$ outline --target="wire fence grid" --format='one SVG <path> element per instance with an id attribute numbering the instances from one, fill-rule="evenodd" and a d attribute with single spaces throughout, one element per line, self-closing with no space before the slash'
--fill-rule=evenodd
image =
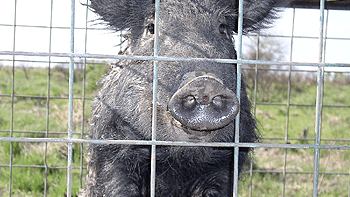
<path id="1" fill-rule="evenodd" d="M 255 60 L 243 59 L 242 44 L 243 1 L 239 0 L 239 10 L 238 33 L 236 41 L 237 60 L 222 59 L 158 57 L 158 26 L 159 0 L 155 0 L 155 45 L 154 56 L 134 56 L 87 53 L 88 32 L 104 29 L 89 26 L 88 8 L 85 8 L 85 27 L 76 27 L 76 6 L 83 6 L 75 1 L 71 0 L 70 17 L 70 27 L 58 27 L 53 25 L 54 4 L 58 1 L 50 0 L 50 21 L 49 26 L 17 24 L 17 7 L 21 0 L 15 0 L 13 4 L 13 24 L 0 23 L 0 27 L 12 28 L 13 33 L 12 40 L 12 50 L 0 51 L 0 72 L 7 72 L 11 80 L 7 82 L 10 92 L 0 92 L 0 101 L 2 117 L 9 117 L 0 119 L 0 123 L 8 120 L 9 124 L 0 126 L 0 145 L 5 146 L 7 142 L 9 150 L 1 148 L 0 153 L 7 157 L 0 161 L 0 173 L 8 175 L 6 179 L 1 178 L 0 185 L 0 195 L 17 196 L 23 187 L 14 186 L 18 178 L 15 174 L 21 173 L 21 169 L 40 169 L 45 175 L 42 188 L 42 195 L 47 196 L 49 191 L 53 187 L 48 174 L 58 170 L 66 173 L 65 185 L 66 192 L 54 195 L 76 196 L 79 190 L 73 190 L 74 184 L 79 189 L 84 188 L 84 180 L 86 172 L 86 164 L 84 160 L 84 145 L 90 143 L 147 145 L 152 147 L 151 180 L 151 196 L 155 196 L 155 151 L 157 147 L 166 145 L 177 146 L 198 146 L 231 147 L 235 150 L 234 192 L 232 196 L 249 196 L 260 195 L 255 192 L 256 187 L 253 178 L 256 174 L 274 174 L 280 176 L 281 190 L 281 196 L 290 196 L 286 187 L 290 184 L 287 180 L 290 175 L 309 175 L 313 178 L 307 182 L 312 183 L 312 196 L 321 196 L 322 192 L 336 182 L 330 182 L 320 187 L 326 176 L 343 177 L 348 180 L 346 185 L 340 186 L 348 190 L 346 195 L 350 197 L 350 169 L 349 162 L 350 138 L 346 136 L 348 132 L 343 130 L 345 138 L 321 138 L 322 123 L 324 111 L 335 108 L 349 113 L 350 105 L 324 102 L 326 77 L 330 72 L 325 71 L 325 68 L 345 68 L 337 71 L 347 77 L 349 72 L 346 68 L 350 68 L 350 63 L 329 63 L 325 62 L 327 41 L 332 38 L 327 38 L 328 15 L 324 1 L 320 1 L 319 35 L 317 39 L 319 43 L 318 52 L 318 61 L 310 63 L 292 62 L 293 40 L 297 38 L 316 39 L 306 36 L 294 36 L 294 26 L 295 8 L 293 8 L 293 26 L 291 36 L 269 35 L 251 35 L 258 40 L 264 37 L 285 37 L 291 40 L 290 61 L 272 61 L 258 60 L 259 52 Z M 251 98 L 254 113 L 257 118 L 272 115 L 257 108 L 263 106 L 269 109 L 281 107 L 285 109 L 285 124 L 278 129 L 282 135 L 265 137 L 263 143 L 240 143 L 238 138 L 239 134 L 239 114 L 236 119 L 236 140 L 231 143 L 200 143 L 157 141 L 155 137 L 156 131 L 156 109 L 152 113 L 152 140 L 148 141 L 132 140 L 93 140 L 87 139 L 90 102 L 94 96 L 86 91 L 88 84 L 87 68 L 107 64 L 102 61 L 112 62 L 116 59 L 143 60 L 154 60 L 153 106 L 156 102 L 158 61 L 211 61 L 223 63 L 237 63 L 238 78 L 245 71 L 252 72 L 255 76 L 252 82 L 252 94 Z M 248 192 L 242 194 L 238 179 L 238 151 L 240 147 L 252 147 L 261 150 L 269 150 L 282 151 L 280 159 L 281 164 L 277 167 L 272 164 L 265 168 L 256 169 L 255 164 L 251 163 L 249 168 L 242 174 L 247 174 Z M 259 72 L 271 71 L 276 72 L 286 73 L 287 81 L 287 97 L 286 102 L 277 102 L 269 100 L 259 100 L 257 91 Z M 17 91 L 19 71 L 23 71 L 26 76 L 20 76 L 27 78 L 27 68 L 21 65 L 27 63 L 44 65 L 46 70 L 46 89 L 39 95 L 32 95 L 24 91 Z M 18 28 L 34 28 L 47 30 L 49 43 L 47 52 L 20 51 L 16 47 L 17 40 L 16 36 Z M 307 72 L 305 76 L 315 74 L 317 78 L 314 103 L 293 102 L 292 93 L 293 79 L 294 73 Z M 305 128 L 303 137 L 290 137 L 289 130 L 296 125 L 291 125 L 291 116 L 293 109 L 297 107 L 314 109 L 314 136 L 309 138 L 307 132 L 313 128 Z M 44 128 L 26 128 L 17 117 L 23 109 L 17 101 L 32 102 L 34 106 L 41 106 L 41 110 L 35 112 L 35 107 L 29 110 L 31 114 L 41 113 Z M 338 152 L 346 150 L 342 170 L 328 171 L 320 162 L 322 154 Z M 64 53 L 52 51 L 53 32 L 58 29 L 70 29 L 70 43 L 69 50 Z M 300 170 L 293 162 L 292 167 L 288 164 L 291 154 L 294 150 L 303 150 L 299 155 L 308 150 L 313 151 L 312 158 L 305 159 L 305 162 L 313 162 L 312 169 Z M 66 94 L 58 95 L 52 91 L 56 87 L 53 80 L 59 72 L 54 72 L 58 67 L 54 65 L 64 65 L 64 69 L 58 71 L 67 73 Z M 18 162 L 15 156 L 19 154 L 18 149 L 19 144 L 27 148 L 20 151 L 25 161 L 28 151 L 38 151 L 44 155 L 41 164 L 26 163 Z M 85 49 L 77 54 L 74 47 L 78 31 L 82 31 Z M 51 164 L 51 150 L 57 148 L 60 155 L 59 159 L 64 160 L 66 164 Z M 77 65 L 81 65 L 81 81 L 77 85 L 75 76 L 78 72 Z M 350 116 L 340 119 L 335 116 L 334 125 L 339 121 L 350 121 Z M 305 71 L 294 67 L 312 67 L 313 71 Z M 54 117 L 60 116 L 67 120 L 56 123 Z M 62 114 L 58 109 L 62 103 L 67 106 Z M 59 124 L 67 124 L 67 130 L 58 129 Z M 348 42 L 349 38 L 333 38 Z M 237 83 L 237 90 L 239 91 L 241 84 Z M 26 57 L 35 57 L 38 59 L 26 59 Z M 264 67 L 264 65 L 274 65 L 274 67 Z M 13 66 L 2 66 L 9 63 Z M 236 92 L 239 99 L 240 92 Z M 10 103 L 9 107 L 4 105 Z"/>

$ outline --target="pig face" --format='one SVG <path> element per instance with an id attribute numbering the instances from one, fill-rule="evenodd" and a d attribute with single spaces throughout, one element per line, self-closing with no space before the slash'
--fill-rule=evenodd
<path id="1" fill-rule="evenodd" d="M 233 141 L 234 127 L 233 121 L 240 108 L 242 116 L 242 135 L 255 140 L 255 123 L 250 114 L 250 105 L 245 91 L 244 82 L 242 82 L 242 95 L 240 104 L 236 97 L 236 66 L 232 64 L 221 64 L 216 62 L 204 60 L 200 61 L 184 61 L 180 62 L 162 61 L 159 65 L 158 114 L 158 124 L 157 139 L 161 140 L 210 141 Z M 234 48 L 232 35 L 237 28 L 237 6 L 235 1 L 175 1 L 169 0 L 160 2 L 159 41 L 159 55 L 171 57 L 213 58 L 236 59 L 236 52 Z M 139 135 L 144 139 L 150 139 L 150 134 L 152 90 L 153 62 L 143 61 L 134 62 L 130 61 L 121 61 L 117 63 L 119 67 L 103 80 L 104 87 L 102 87 L 99 98 L 103 98 L 107 94 L 113 94 L 114 99 L 109 99 L 104 102 L 117 109 L 117 113 L 122 115 L 125 121 L 134 126 Z M 117 30 L 128 30 L 129 47 L 126 54 L 135 55 L 153 55 L 154 35 L 154 6 L 153 1 L 109 1 L 97 0 L 91 2 L 91 8 L 100 15 L 102 19 Z M 279 2 L 271 1 L 245 1 L 245 7 L 244 32 L 256 30 L 266 25 L 275 12 L 272 8 Z M 114 90 L 107 89 L 114 86 Z M 119 136 L 124 140 L 124 136 Z"/>

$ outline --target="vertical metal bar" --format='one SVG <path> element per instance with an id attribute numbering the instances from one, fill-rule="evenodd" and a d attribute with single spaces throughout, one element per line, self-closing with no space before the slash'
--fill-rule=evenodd
<path id="1" fill-rule="evenodd" d="M 289 122 L 290 104 L 291 86 L 291 71 L 292 65 L 289 65 L 289 69 L 288 84 L 288 92 L 287 103 L 286 120 L 286 127 L 285 140 L 285 144 L 288 144 L 288 140 Z M 284 197 L 285 195 L 285 187 L 286 183 L 285 181 L 286 177 L 286 173 L 287 157 L 287 149 L 284 149 L 284 158 L 283 175 L 283 179 L 282 196 Z"/>
<path id="2" fill-rule="evenodd" d="M 157 96 L 158 74 L 158 61 L 154 61 L 154 68 L 153 73 L 154 71 L 153 82 L 153 100 L 152 107 L 153 105 L 152 112 L 152 142 L 156 141 L 157 119 Z M 155 3 L 155 18 L 154 25 L 155 29 L 154 38 L 154 56 L 158 58 L 159 48 L 159 12 L 160 0 L 156 0 Z M 151 148 L 151 172 L 150 191 L 151 197 L 155 197 L 155 193 L 156 169 L 156 145 L 152 145 Z"/>
<path id="3" fill-rule="evenodd" d="M 49 56 L 48 68 L 47 73 L 47 97 L 46 102 L 47 100 L 46 109 L 46 129 L 45 138 L 48 138 L 49 128 L 49 116 L 50 112 L 49 108 L 50 104 L 50 92 L 51 72 L 51 56 Z M 47 195 L 48 179 L 48 173 L 47 156 L 47 148 L 48 144 L 46 141 L 45 146 L 44 160 L 45 170 L 45 174 L 44 193 L 44 197 L 48 196 Z M 52 26 L 53 8 L 53 0 L 51 0 L 50 22 L 49 43 L 49 53 L 51 53 L 52 35 Z"/>
<path id="4" fill-rule="evenodd" d="M 316 132 L 315 139 L 315 145 L 319 145 L 320 143 L 321 132 L 322 116 L 322 109 L 323 85 L 324 73 L 324 69 L 325 68 L 321 67 L 318 69 L 317 80 L 317 93 L 316 112 L 316 117 L 315 134 Z M 313 196 L 316 197 L 318 194 L 318 184 L 319 164 L 319 159 L 320 149 L 316 148 L 314 152 L 315 159 L 314 162 L 314 177 L 313 192 Z"/>
<path id="5" fill-rule="evenodd" d="M 316 112 L 315 133 L 315 144 L 319 146 L 321 139 L 322 116 L 323 96 L 324 74 L 324 66 L 320 66 L 318 67 L 317 78 L 317 91 Z M 321 0 L 320 3 L 320 24 L 319 45 L 319 58 L 318 62 L 321 63 L 323 60 L 323 40 L 324 18 L 324 8 L 325 0 Z M 314 176 L 313 191 L 313 195 L 314 197 L 318 196 L 318 187 L 319 165 L 319 159 L 320 149 L 316 148 L 314 152 L 315 159 L 314 160 Z"/>
<path id="6" fill-rule="evenodd" d="M 12 64 L 12 78 L 11 97 L 11 118 L 10 133 L 10 137 L 13 137 L 14 123 L 14 93 L 15 81 L 15 55 L 13 55 Z M 12 184 L 13 166 L 13 142 L 10 142 L 10 170 L 9 189 L 9 196 L 11 197 L 12 189 Z M 15 0 L 14 16 L 14 20 L 13 39 L 13 52 L 15 52 L 16 40 L 16 26 L 17 8 L 17 0 Z"/>
<path id="7" fill-rule="evenodd" d="M 239 14 L 238 19 L 238 32 L 237 53 L 237 60 L 241 60 L 242 58 L 242 45 L 243 25 L 243 0 L 239 0 L 238 13 Z M 233 195 L 236 197 L 238 196 L 238 172 L 239 164 L 238 166 L 239 152 L 239 147 L 234 147 L 234 172 L 233 191 Z M 237 90 L 236 95 L 239 101 L 240 101 L 241 87 L 241 64 L 237 64 Z M 239 128 L 240 118 L 240 113 L 238 113 L 238 114 L 235 121 L 235 143 L 239 143 L 239 139 L 240 133 L 239 135 L 240 126 Z"/>
<path id="8" fill-rule="evenodd" d="M 254 117 L 256 120 L 256 116 L 257 100 L 257 92 L 258 86 L 257 88 L 258 82 L 258 64 L 256 64 L 255 67 L 255 73 L 254 90 L 254 99 L 253 103 L 254 105 Z M 252 197 L 253 193 L 252 188 L 253 190 L 253 159 L 251 159 L 250 164 L 250 183 L 249 196 Z M 260 56 L 260 36 L 260 31 L 259 34 L 257 36 L 256 54 L 256 60 L 259 60 Z"/>
<path id="9" fill-rule="evenodd" d="M 288 86 L 288 94 L 287 103 L 286 122 L 286 126 L 285 141 L 286 145 L 288 142 L 289 124 L 290 103 L 291 91 L 291 82 L 292 84 L 291 75 L 292 64 L 289 65 Z M 285 195 L 286 178 L 286 174 L 287 156 L 287 149 L 284 149 L 284 158 L 283 175 L 283 179 L 282 196 L 284 197 Z M 290 62 L 292 62 L 293 48 L 294 35 L 295 17 L 295 7 L 293 10 L 292 33 L 291 38 L 291 47 L 290 58 Z"/>
<path id="10" fill-rule="evenodd" d="M 324 39 L 323 41 L 324 27 L 324 12 L 325 4 L 325 0 L 320 0 L 320 26 L 319 43 L 319 57 L 318 62 L 321 63 L 323 62 L 323 43 Z"/>
<path id="11" fill-rule="evenodd" d="M 74 58 L 72 54 L 74 53 L 74 38 L 75 18 L 75 0 L 71 0 L 71 14 L 70 35 L 71 35 L 70 42 L 70 52 L 71 54 L 69 68 L 69 118 L 68 123 L 69 121 L 68 130 L 68 138 L 70 139 L 72 138 L 73 128 L 73 97 L 74 67 Z M 67 196 L 71 197 L 72 177 L 72 150 L 73 145 L 72 143 L 68 143 L 68 154 L 67 175 Z"/>
<path id="12" fill-rule="evenodd" d="M 87 62 L 85 57 L 83 60 L 83 86 L 82 105 L 82 115 L 81 134 L 81 139 L 84 139 L 84 128 L 85 110 L 85 101 L 86 79 L 86 66 Z M 83 155 L 84 151 L 84 145 L 82 142 L 80 148 L 81 148 L 80 159 L 80 189 L 82 189 L 83 185 L 83 171 L 84 159 Z M 87 37 L 88 19 L 88 6 L 86 6 L 85 26 L 85 39 L 84 54 L 88 53 L 87 52 Z M 86 5 L 88 5 L 89 1 L 90 0 L 86 0 Z"/>
<path id="13" fill-rule="evenodd" d="M 329 10 L 327 10 L 326 20 L 324 33 L 324 39 L 322 40 L 323 44 L 323 46 L 320 45 L 320 47 L 324 48 L 323 49 L 322 53 L 320 50 L 320 54 L 321 52 L 323 56 L 322 57 L 322 61 L 324 64 L 325 60 L 325 53 L 326 45 L 325 47 L 326 43 L 327 35 L 328 19 Z M 326 174 L 322 174 L 321 178 L 317 178 L 319 179 L 320 179 L 320 180 L 318 184 L 318 185 L 322 184 L 323 179 L 325 175 Z M 324 82 L 322 83 L 323 85 L 324 88 Z M 323 74 L 323 79 L 324 77 L 324 72 Z M 325 79 L 321 80 L 324 81 L 324 80 Z M 323 93 L 322 96 L 323 98 Z M 321 120 L 322 122 L 322 119 Z M 322 127 L 322 124 L 321 125 Z M 322 128 L 321 129 L 322 131 Z"/>
<path id="14" fill-rule="evenodd" d="M 325 62 L 326 58 L 326 48 L 327 38 L 328 24 L 329 14 L 329 10 L 327 10 L 325 26 L 324 37 L 323 44 L 324 42 L 323 49 L 323 57 L 322 61 L 323 60 L 322 62 Z"/>

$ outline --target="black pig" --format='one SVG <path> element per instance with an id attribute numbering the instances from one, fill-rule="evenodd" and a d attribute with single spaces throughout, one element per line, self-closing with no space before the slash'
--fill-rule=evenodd
<path id="1" fill-rule="evenodd" d="M 256 142 L 259 138 L 254 120 L 251 114 L 251 105 L 247 97 L 243 80 L 240 103 L 236 97 L 236 65 L 218 63 L 211 61 L 186 61 L 176 62 L 164 61 L 159 63 L 159 83 L 157 109 L 157 140 L 166 141 L 210 142 L 234 142 L 236 114 L 240 111 L 240 142 Z M 237 29 L 237 0 L 160 0 L 159 43 L 159 56 L 175 57 L 214 58 L 236 59 L 236 52 L 234 48 L 232 35 Z M 101 82 L 102 86 L 92 104 L 92 113 L 90 133 L 91 139 L 151 140 L 153 61 L 140 61 L 122 60 Z M 156 146 L 156 196 L 204 196 L 231 196 L 233 191 L 233 148 Z M 85 190 L 82 196 L 150 196 L 150 146 L 90 144 L 89 148 L 88 163 L 88 171 Z M 117 31 L 126 30 L 129 44 L 126 54 L 147 56 L 153 55 L 154 31 L 154 0 L 91 0 L 90 8 Z M 281 2 L 273 0 L 245 0 L 243 28 L 244 33 L 267 27 L 275 17 L 277 9 Z M 250 148 L 239 148 L 239 172 L 247 161 Z"/>

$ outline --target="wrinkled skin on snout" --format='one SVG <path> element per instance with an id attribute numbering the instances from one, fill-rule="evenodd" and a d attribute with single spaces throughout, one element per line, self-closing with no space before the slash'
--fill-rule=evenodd
<path id="1" fill-rule="evenodd" d="M 256 142 L 259 138 L 256 131 L 255 122 L 251 114 L 251 105 L 247 97 L 243 80 L 240 101 L 236 98 L 236 65 L 203 60 L 199 61 L 159 61 L 156 140 L 169 141 L 210 142 L 233 142 L 235 135 L 235 117 L 240 111 L 240 142 Z M 160 4 L 159 40 L 159 55 L 171 57 L 212 58 L 237 59 L 231 35 L 237 26 L 237 6 L 234 1 L 226 1 L 162 0 Z M 92 112 L 90 138 L 95 139 L 151 140 L 153 61 L 139 61 L 123 60 L 117 62 L 116 67 L 100 81 L 102 86 L 92 104 Z M 156 146 L 156 196 L 231 196 L 233 178 L 233 148 Z M 90 144 L 88 156 L 88 171 L 85 190 L 81 196 L 150 196 L 150 146 Z M 118 30 L 129 30 L 129 47 L 126 54 L 135 55 L 153 55 L 154 36 L 153 31 L 154 16 L 153 1 L 138 1 L 92 0 L 90 8 L 112 27 Z M 247 32 L 264 27 L 275 13 L 274 7 L 279 2 L 267 0 L 263 2 L 246 0 L 245 7 L 244 31 Z M 239 148 L 239 172 L 247 161 L 250 148 Z"/>

